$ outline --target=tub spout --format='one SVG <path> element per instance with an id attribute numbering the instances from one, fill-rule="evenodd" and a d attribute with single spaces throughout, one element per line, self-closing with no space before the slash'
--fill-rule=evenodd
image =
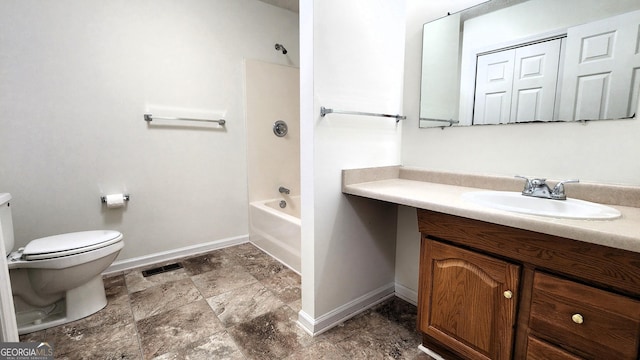
<path id="1" fill-rule="evenodd" d="M 290 194 L 290 190 L 289 189 L 282 186 L 279 187 L 279 192 L 283 194 L 288 194 L 286 195 Z"/>

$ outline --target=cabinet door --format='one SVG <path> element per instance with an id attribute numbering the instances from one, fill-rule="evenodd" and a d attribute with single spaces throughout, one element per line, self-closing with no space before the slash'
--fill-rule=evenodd
<path id="1" fill-rule="evenodd" d="M 519 266 L 507 262 L 428 239 L 423 236 L 421 252 L 419 315 L 419 328 L 423 333 L 467 358 L 500 360 L 510 358 L 514 333 L 513 329 L 516 316 L 516 309 L 519 272 Z"/>
<path id="2" fill-rule="evenodd" d="M 576 356 L 550 344 L 531 336 L 529 336 L 527 340 L 528 344 L 527 345 L 526 360 L 580 360 L 582 359 Z"/>

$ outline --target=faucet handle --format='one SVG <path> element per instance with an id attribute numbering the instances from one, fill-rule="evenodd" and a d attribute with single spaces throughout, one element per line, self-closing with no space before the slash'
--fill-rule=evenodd
<path id="1" fill-rule="evenodd" d="M 531 179 L 530 182 L 532 187 L 538 187 L 546 184 L 546 178 L 533 178 L 535 179 Z"/>
<path id="2" fill-rule="evenodd" d="M 525 181 L 524 187 L 522 192 L 523 194 L 527 194 L 531 193 L 532 189 L 532 180 L 526 177 L 518 175 L 515 175 L 514 178 L 518 178 L 526 180 Z"/>
<path id="3" fill-rule="evenodd" d="M 571 183 L 579 183 L 579 179 L 572 179 L 570 180 L 566 180 L 558 182 L 553 189 L 551 195 L 552 198 L 558 200 L 565 200 L 566 198 L 565 190 L 564 188 L 564 184 Z"/>

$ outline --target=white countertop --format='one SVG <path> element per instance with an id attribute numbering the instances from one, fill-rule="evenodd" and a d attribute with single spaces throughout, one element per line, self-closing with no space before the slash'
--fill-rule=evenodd
<path id="1" fill-rule="evenodd" d="M 622 214 L 621 218 L 610 220 L 582 220 L 562 219 L 515 213 L 491 209 L 462 200 L 461 195 L 467 192 L 485 189 L 414 180 L 396 177 L 371 181 L 343 184 L 343 193 L 449 214 L 532 231 L 553 235 L 640 253 L 640 208 L 627 206 L 607 205 L 619 210 Z"/>

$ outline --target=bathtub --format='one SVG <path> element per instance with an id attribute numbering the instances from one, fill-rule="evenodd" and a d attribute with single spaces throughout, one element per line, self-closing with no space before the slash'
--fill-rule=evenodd
<path id="1" fill-rule="evenodd" d="M 300 250 L 301 234 L 300 207 L 300 196 L 287 196 L 282 198 L 252 202 L 249 205 L 250 232 L 249 233 L 251 242 L 283 263 L 299 274 L 301 270 Z M 286 201 L 286 207 L 282 208 L 279 206 L 282 200 Z"/>

